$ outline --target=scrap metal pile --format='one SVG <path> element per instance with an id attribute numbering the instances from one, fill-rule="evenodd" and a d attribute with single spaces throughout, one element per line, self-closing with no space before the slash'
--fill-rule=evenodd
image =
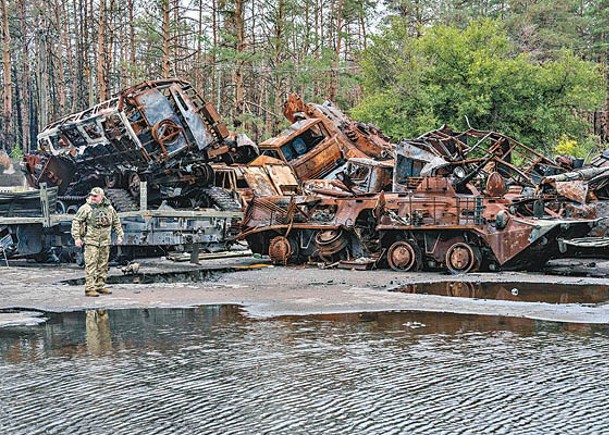
<path id="1" fill-rule="evenodd" d="M 118 97 L 49 125 L 38 137 L 39 151 L 24 158 L 23 169 L 31 186 L 38 188 L 44 183 L 59 189 L 59 212 L 73 211 L 92 186 L 104 186 L 119 210 L 133 210 L 140 194 L 140 181 L 147 181 L 147 206 L 196 210 L 211 207 L 221 210 L 245 210 L 236 240 L 246 240 L 253 252 L 269 256 L 277 264 L 314 262 L 327 267 L 367 268 L 387 266 L 402 271 L 429 269 L 463 273 L 476 270 L 539 269 L 548 259 L 560 257 L 593 229 L 601 236 L 605 230 L 597 221 L 607 215 L 605 201 L 609 198 L 609 153 L 599 156 L 584 168 L 581 160 L 561 156 L 554 161 L 502 133 L 474 130 L 456 133 L 445 127 L 394 143 L 375 126 L 351 120 L 330 102 L 305 104 L 295 93 L 289 97 L 283 114 L 292 124 L 278 135 L 257 145 L 245 136 L 230 133 L 214 109 L 186 82 L 175 79 L 142 83 L 120 93 Z"/>
<path id="2" fill-rule="evenodd" d="M 565 255 L 569 241 L 586 235 L 597 225 L 596 210 L 589 205 L 606 196 L 608 172 L 600 162 L 594 170 L 579 170 L 563 161 L 555 162 L 509 137 L 499 133 L 473 130 L 457 133 L 444 127 L 414 139 L 403 140 L 391 147 L 393 159 L 385 162 L 360 159 L 348 160 L 341 173 L 336 171 L 323 181 L 310 180 L 305 183 L 307 195 L 257 198 L 252 201 L 243 220 L 241 238 L 245 239 L 254 252 L 266 254 L 277 264 L 313 262 L 348 268 L 389 267 L 402 271 L 426 269 L 463 273 L 477 270 L 538 269 L 550 259 Z M 375 183 L 387 168 L 392 168 L 392 184 Z M 569 182 L 577 177 L 578 183 Z"/>
<path id="3" fill-rule="evenodd" d="M 36 191 L 28 193 L 41 211 L 24 218 L 18 207 L 21 193 L 12 188 L 0 200 L 0 249 L 11 256 L 56 261 L 60 258 L 74 259 L 78 254 L 69 233 L 71 216 L 84 201 L 93 186 L 103 187 L 108 197 L 121 215 L 126 236 L 119 255 L 126 258 L 171 250 L 223 249 L 227 240 L 234 233 L 233 220 L 241 216 L 242 203 L 235 190 L 246 188 L 246 171 L 239 170 L 238 166 L 259 156 L 257 147 L 246 135 L 230 133 L 214 107 L 203 99 L 189 83 L 176 78 L 142 83 L 123 91 L 116 97 L 52 123 L 38 135 L 38 150 L 24 157 L 22 166 L 27 182 Z"/>

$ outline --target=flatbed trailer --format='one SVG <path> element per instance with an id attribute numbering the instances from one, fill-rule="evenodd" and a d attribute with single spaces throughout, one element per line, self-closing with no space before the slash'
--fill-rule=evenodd
<path id="1" fill-rule="evenodd" d="M 232 234 L 234 223 L 242 218 L 242 212 L 222 211 L 213 209 L 187 210 L 164 207 L 154 210 L 146 209 L 145 193 L 139 211 L 119 212 L 125 235 L 122 245 L 113 249 L 115 256 L 128 259 L 151 254 L 173 251 L 192 251 L 202 249 L 221 250 L 226 248 L 226 241 Z M 78 261 L 82 250 L 75 247 L 70 232 L 74 215 L 50 212 L 55 209 L 53 202 L 56 192 L 43 186 L 40 190 L 32 189 L 29 193 L 39 192 L 37 208 L 25 211 L 34 215 L 0 216 L 0 248 L 4 257 L 11 258 L 32 258 L 39 261 Z M 1 192 L 10 198 L 11 192 L 17 197 L 23 195 L 24 189 L 3 188 Z M 146 186 L 142 183 L 141 190 L 145 192 Z"/>

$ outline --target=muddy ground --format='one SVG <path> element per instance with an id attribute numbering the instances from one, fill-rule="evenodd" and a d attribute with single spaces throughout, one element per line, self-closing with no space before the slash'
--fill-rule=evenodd
<path id="1" fill-rule="evenodd" d="M 251 317 L 270 317 L 286 315 L 404 310 L 495 315 L 577 323 L 609 323 L 609 306 L 608 302 L 592 303 L 571 303 L 566 299 L 549 298 L 547 302 L 525 302 L 508 294 L 518 294 L 518 283 L 538 283 L 545 286 L 555 285 L 558 293 L 563 285 L 580 286 L 583 293 L 591 285 L 609 289 L 609 260 L 564 260 L 553 263 L 547 273 L 504 272 L 498 273 L 474 273 L 458 276 L 436 273 L 401 273 L 389 270 L 362 271 L 318 268 L 314 266 L 277 267 L 251 257 L 201 261 L 199 265 L 157 259 L 143 261 L 138 275 L 126 277 L 118 268 L 111 268 L 111 280 L 125 282 L 109 285 L 114 294 L 93 298 L 85 297 L 82 285 L 73 285 L 82 281 L 83 270 L 74 265 L 55 266 L 13 262 L 9 266 L 0 265 L 0 325 L 35 322 L 35 311 L 60 312 L 104 308 L 111 309 L 188 307 L 213 304 L 238 304 Z M 467 298 L 395 292 L 400 288 L 419 283 L 444 283 L 448 286 L 472 286 L 488 283 L 506 283 L 508 297 L 480 298 Z M 162 282 L 143 283 L 155 277 Z M 556 273 L 567 273 L 580 276 L 564 276 Z M 181 271 L 178 278 L 170 277 Z M 182 282 L 171 282 L 175 278 Z"/>

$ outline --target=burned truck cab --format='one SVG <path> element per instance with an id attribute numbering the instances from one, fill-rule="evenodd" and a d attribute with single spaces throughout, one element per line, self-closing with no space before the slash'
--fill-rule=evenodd
<path id="1" fill-rule="evenodd" d="M 298 177 L 302 181 L 311 179 L 322 178 L 334 169 L 343 157 L 338 142 L 332 138 L 320 119 L 304 119 L 296 122 L 276 136 L 261 143 L 260 150 L 262 154 L 271 157 L 281 160 L 291 166 Z"/>

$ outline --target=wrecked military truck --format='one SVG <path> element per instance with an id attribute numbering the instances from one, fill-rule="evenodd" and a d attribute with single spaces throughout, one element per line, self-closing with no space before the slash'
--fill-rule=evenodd
<path id="1" fill-rule="evenodd" d="M 238 206 L 227 199 L 231 192 L 213 187 L 214 172 L 209 163 L 218 162 L 228 164 L 249 162 L 258 155 L 257 147 L 247 136 L 230 133 L 213 106 L 204 100 L 188 82 L 176 78 L 142 83 L 121 92 L 118 96 L 79 113 L 73 114 L 51 124 L 38 135 L 38 151 L 24 157 L 22 167 L 30 186 L 39 188 L 42 183 L 59 188 L 59 212 L 71 212 L 93 186 L 107 188 L 108 195 L 120 212 L 138 209 L 141 181 L 147 181 L 147 208 L 159 207 L 163 202 L 171 207 L 192 209 L 214 207 L 236 211 Z"/>
<path id="2" fill-rule="evenodd" d="M 386 265 L 396 270 L 409 271 L 424 269 L 464 273 L 479 270 L 539 269 L 549 259 L 559 257 L 565 252 L 565 240 L 585 236 L 596 223 L 595 219 L 562 217 L 535 196 L 535 187 L 543 175 L 559 170 L 553 162 L 512 139 L 500 134 L 473 130 L 456 135 L 442 128 L 413 140 L 399 142 L 395 150 L 395 163 L 391 193 L 332 194 L 334 190 L 322 185 L 310 190 L 311 196 L 280 197 L 255 199 L 247 209 L 239 238 L 247 240 L 252 251 L 269 255 L 274 262 L 282 264 L 315 261 L 335 265 L 346 264 L 352 268 L 359 263 L 372 267 Z"/>
<path id="3" fill-rule="evenodd" d="M 126 258 L 153 253 L 200 248 L 223 249 L 235 223 L 241 216 L 242 203 L 233 190 L 216 183 L 222 179 L 222 169 L 231 165 L 250 161 L 258 155 L 257 147 L 247 136 L 230 133 L 212 105 L 204 100 L 188 82 L 176 78 L 142 83 L 123 91 L 116 97 L 83 111 L 54 122 L 38 135 L 38 151 L 24 156 L 22 166 L 27 182 L 34 190 L 28 193 L 38 204 L 39 211 L 29 220 L 13 207 L 8 207 L 0 216 L 0 234 L 3 250 L 16 257 L 74 257 L 75 252 L 69 232 L 71 216 L 84 201 L 91 187 L 102 186 L 119 213 L 126 233 L 120 254 Z M 7 204 L 14 203 L 21 192 L 7 190 L 4 195 Z M 54 192 L 52 197 L 46 194 L 37 195 L 35 190 Z"/>
<path id="4" fill-rule="evenodd" d="M 371 125 L 351 120 L 329 101 L 322 104 L 305 103 L 295 94 L 291 94 L 285 105 L 284 115 L 292 124 L 278 135 L 261 143 L 260 150 L 262 154 L 278 159 L 291 166 L 300 181 L 322 179 L 344 165 L 347 160 L 353 158 L 364 158 L 378 160 L 389 160 L 394 146 L 390 141 L 379 129 Z"/>
<path id="5" fill-rule="evenodd" d="M 164 255 L 170 252 L 194 252 L 202 249 L 214 251 L 227 249 L 227 240 L 234 236 L 235 223 L 241 218 L 242 213 L 217 210 L 213 209 L 187 210 L 162 206 L 153 210 L 143 208 L 137 211 L 119 212 L 125 235 L 122 245 L 111 248 L 111 257 L 118 261 L 126 261 L 134 258 L 155 255 Z M 19 258 L 32 259 L 41 262 L 82 262 L 82 250 L 74 246 L 70 232 L 73 214 L 57 213 L 58 186 L 47 189 L 44 182 L 40 189 L 15 187 L 11 188 L 0 188 L 0 257 L 7 259 Z M 146 183 L 142 182 L 141 186 L 143 198 L 146 191 Z"/>

